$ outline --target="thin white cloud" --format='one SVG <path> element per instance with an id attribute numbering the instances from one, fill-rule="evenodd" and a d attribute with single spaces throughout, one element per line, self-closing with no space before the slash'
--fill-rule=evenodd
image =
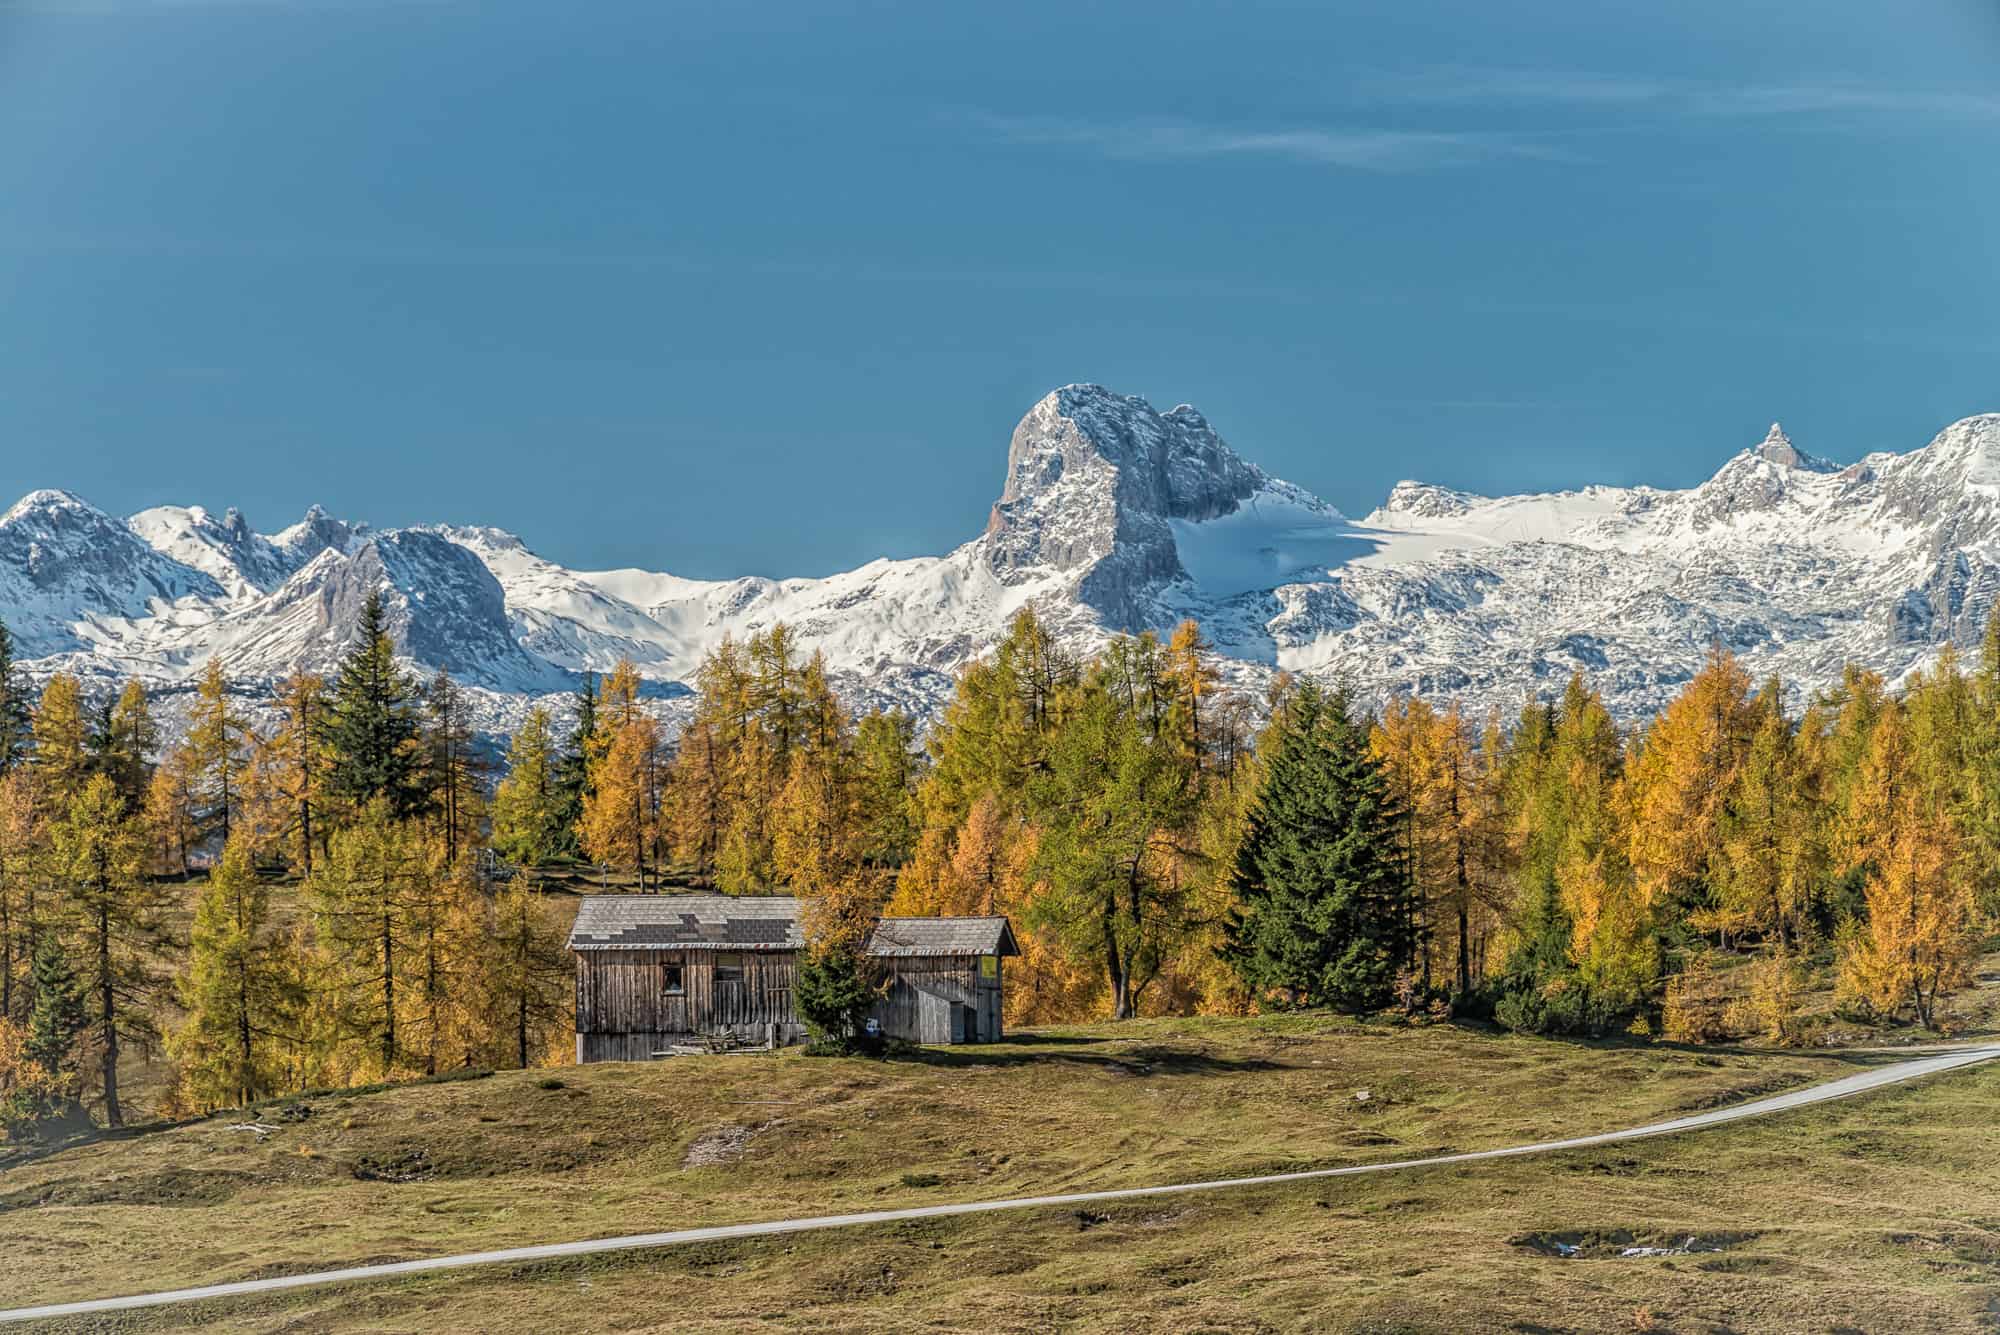
<path id="1" fill-rule="evenodd" d="M 980 115 L 974 121 L 992 136 L 1010 143 L 1077 146 L 1117 160 L 1166 161 L 1243 157 L 1282 160 L 1308 165 L 1381 172 L 1415 171 L 1466 166 L 1503 159 L 1577 161 L 1572 153 L 1532 138 L 1502 133 L 1358 128 L 1301 127 L 1277 129 L 1251 129 L 1173 121 L 1130 121 L 1102 122 Z"/>
<path id="2" fill-rule="evenodd" d="M 1833 81 L 1734 84 L 1585 71 L 1445 67 L 1365 79 L 1354 89 L 1361 100 L 1436 106 L 1504 105 L 1610 109 L 1639 108 L 1680 115 L 1718 117 L 1805 117 L 1846 114 L 1915 118 L 1977 120 L 2000 119 L 2000 94 L 1984 90 L 1897 87 Z"/>

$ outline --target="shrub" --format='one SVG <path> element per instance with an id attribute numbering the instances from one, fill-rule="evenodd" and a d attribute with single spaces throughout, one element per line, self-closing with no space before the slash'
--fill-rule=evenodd
<path id="1" fill-rule="evenodd" d="M 795 1002 L 811 1038 L 807 1051 L 816 1055 L 847 1055 L 880 1047 L 866 1033 L 866 1020 L 879 994 L 871 970 L 857 950 L 842 944 L 827 944 L 808 951 L 798 967 Z"/>

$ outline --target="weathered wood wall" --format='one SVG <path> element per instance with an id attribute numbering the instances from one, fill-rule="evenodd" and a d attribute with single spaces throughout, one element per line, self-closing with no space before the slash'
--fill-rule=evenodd
<path id="1" fill-rule="evenodd" d="M 888 986 L 884 996 L 872 1013 L 886 1035 L 924 1044 L 946 1044 L 966 1042 L 998 1042 L 1002 1037 L 1000 959 L 993 960 L 993 977 L 982 977 L 980 956 L 950 956 L 946 957 L 898 957 L 881 960 Z"/>
<path id="2" fill-rule="evenodd" d="M 804 1034 L 793 1004 L 795 961 L 792 951 L 748 951 L 723 956 L 741 965 L 740 981 L 718 981 L 716 951 L 625 950 L 576 952 L 576 1020 L 579 1060 L 634 1060 L 647 1058 L 670 1042 L 684 1042 L 694 1035 L 727 1035 L 746 1040 L 762 1040 L 771 1024 L 778 1025 L 780 1042 L 794 1042 Z M 682 992 L 675 994 L 665 991 L 665 968 L 669 963 L 682 966 Z"/>
<path id="3" fill-rule="evenodd" d="M 806 1035 L 794 1003 L 796 960 L 791 951 L 748 951 L 722 957 L 741 961 L 741 981 L 717 981 L 717 951 L 622 950 L 576 952 L 577 1061 L 646 1060 L 669 1045 L 700 1035 L 723 1035 L 760 1042 L 775 1023 L 780 1043 L 798 1042 Z M 1002 960 L 991 960 L 992 977 L 983 976 L 981 956 L 881 959 L 887 988 L 872 1013 L 886 1035 L 924 1044 L 1000 1041 L 1002 1034 Z M 681 965 L 682 992 L 673 995 L 665 991 L 665 965 Z"/>

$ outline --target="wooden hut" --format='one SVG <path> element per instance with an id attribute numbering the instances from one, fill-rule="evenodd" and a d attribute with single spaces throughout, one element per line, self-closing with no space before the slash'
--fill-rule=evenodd
<path id="1" fill-rule="evenodd" d="M 578 1062 L 649 1059 L 676 1045 L 711 1037 L 790 1044 L 806 1033 L 793 1001 L 796 961 L 804 945 L 797 899 L 787 896 L 666 895 L 599 895 L 583 899 L 568 944 L 576 959 L 576 1037 Z M 1006 918 L 884 918 L 877 922 L 866 945 L 887 985 L 872 1015 L 885 1035 L 925 1044 L 992 1042 L 1002 1038 L 1003 959 L 1020 953 Z"/>

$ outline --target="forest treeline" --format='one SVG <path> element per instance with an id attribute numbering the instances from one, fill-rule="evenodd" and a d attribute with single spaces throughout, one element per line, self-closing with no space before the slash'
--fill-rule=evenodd
<path id="1" fill-rule="evenodd" d="M 266 727 L 256 728 L 216 662 L 200 676 L 181 743 L 164 748 L 146 691 L 131 681 L 114 698 L 90 702 L 76 676 L 57 672 L 32 700 L 14 670 L 10 643 L 0 629 L 0 1121 L 16 1127 L 80 1122 L 86 1104 L 110 1127 L 125 1121 L 120 1058 L 137 1051 L 169 1060 L 173 1083 L 155 1111 L 176 1112 L 240 1105 L 287 1092 L 486 1065 L 527 1065 L 559 1053 L 568 1042 L 569 972 L 561 926 L 526 879 L 499 888 L 480 875 L 488 798 L 463 692 L 445 673 L 420 686 L 396 666 L 379 599 L 365 605 L 354 647 L 331 682 L 303 673 L 281 683 Z"/>
<path id="2" fill-rule="evenodd" d="M 1583 677 L 1509 718 L 1467 719 L 1453 703 L 1401 697 L 1371 715 L 1349 691 L 1281 677 L 1263 700 L 1225 690 L 1198 626 L 1112 640 L 1090 658 L 1069 655 L 1031 611 L 1019 614 L 994 652 L 966 669 L 927 738 L 900 712 L 850 713 L 785 626 L 719 646 L 699 668 L 693 713 L 671 739 L 629 663 L 586 685 L 562 720 L 533 709 L 490 774 L 456 683 L 405 676 L 373 599 L 334 679 L 293 676 L 254 725 L 216 663 L 202 674 L 181 742 L 164 748 L 141 686 L 96 702 L 61 672 L 32 697 L 18 679 L 0 628 L 0 1119 L 122 1113 L 118 1058 L 135 1045 L 173 1064 L 168 1110 L 230 1106 L 305 1088 L 567 1058 L 571 993 L 560 925 L 535 870 L 577 861 L 616 867 L 640 888 L 799 894 L 812 943 L 799 997 L 859 1017 L 870 980 L 858 946 L 879 914 L 1008 915 L 1024 951 L 1009 967 L 1009 1023 L 1313 1006 L 1484 1017 L 1530 1032 L 1802 1037 L 1801 994 L 1815 974 L 1833 977 L 1843 1012 L 1937 1025 L 1940 998 L 1966 982 L 2000 873 L 2000 629 L 1970 672 L 1948 651 L 1898 693 L 1861 668 L 1790 715 L 1780 682 L 1757 683 L 1720 647 L 1653 721 L 1622 732 Z"/>

